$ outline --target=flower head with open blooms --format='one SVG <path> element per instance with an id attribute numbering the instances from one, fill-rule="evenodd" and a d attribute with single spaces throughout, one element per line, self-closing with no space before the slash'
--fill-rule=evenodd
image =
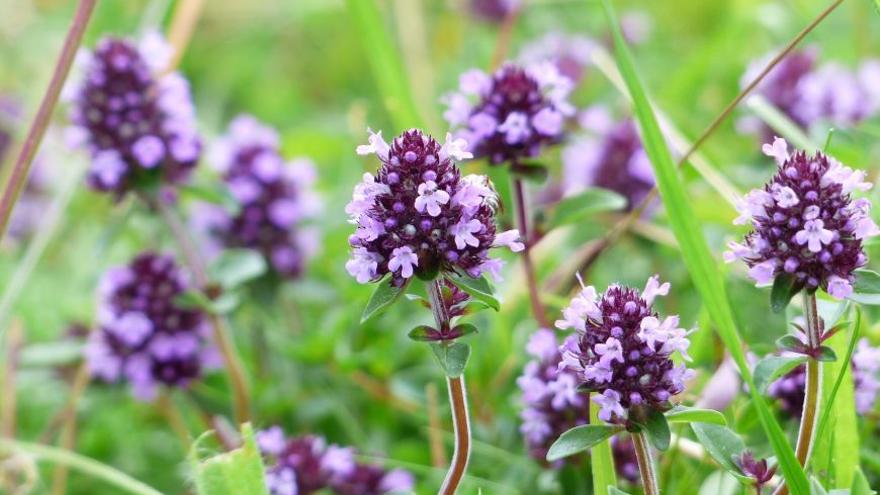
<path id="1" fill-rule="evenodd" d="M 588 68 L 592 63 L 592 56 L 599 44 L 595 41 L 582 35 L 557 31 L 547 33 L 541 37 L 531 41 L 523 47 L 518 58 L 526 66 L 539 63 L 549 60 L 553 62 L 560 73 L 575 83 L 581 80 Z"/>
<path id="2" fill-rule="evenodd" d="M 379 467 L 361 464 L 355 461 L 353 449 L 334 445 L 327 445 L 323 438 L 309 435 L 289 439 L 278 425 L 256 433 L 256 442 L 266 462 L 266 480 L 271 495 L 309 495 L 328 488 L 338 495 L 379 495 L 411 491 L 413 486 L 413 476 L 404 470 L 386 471 Z"/>
<path id="3" fill-rule="evenodd" d="M 800 150 L 790 155 L 786 141 L 777 137 L 772 143 L 763 145 L 763 153 L 775 158 L 779 168 L 775 176 L 761 189 L 752 190 L 736 205 L 740 215 L 733 223 L 750 225 L 753 229 L 746 237 L 744 243 L 731 242 L 725 256 L 728 263 L 741 258 L 749 267 L 749 275 L 760 285 L 771 284 L 777 276 L 784 274 L 792 277 L 795 291 L 804 288 L 811 292 L 821 288 L 834 297 L 844 298 L 852 293 L 853 271 L 868 262 L 861 243 L 864 239 L 877 235 L 880 230 L 870 217 L 871 202 L 866 198 L 853 199 L 853 193 L 870 189 L 873 185 L 865 181 L 865 173 L 845 166 L 820 152 L 810 155 Z"/>
<path id="4" fill-rule="evenodd" d="M 71 118 L 73 125 L 67 134 L 71 144 L 85 147 L 91 154 L 92 161 L 88 176 L 89 185 L 98 191 L 113 192 L 118 198 L 131 190 L 157 183 L 172 184 L 185 180 L 201 155 L 201 142 L 196 129 L 194 107 L 191 100 L 188 82 L 177 72 L 164 73 L 167 69 L 173 50 L 157 32 L 151 32 L 139 44 L 116 38 L 106 38 L 100 41 L 93 53 L 81 52 L 77 64 L 82 69 L 83 77 L 65 89 L 65 98 L 72 101 Z"/>
<path id="5" fill-rule="evenodd" d="M 653 187 L 655 182 L 652 169 L 635 124 L 632 119 L 628 118 L 615 122 L 606 108 L 597 105 L 581 112 L 578 119 L 581 126 L 586 132 L 567 145 L 562 151 L 564 194 L 574 194 L 593 185 L 614 191 L 627 198 L 629 209 L 633 207 L 644 198 Z"/>
<path id="6" fill-rule="evenodd" d="M 255 249 L 263 255 L 276 274 L 285 278 L 293 278 L 300 275 L 309 254 L 315 250 L 316 240 L 315 230 L 304 225 L 305 221 L 315 216 L 321 204 L 312 188 L 316 175 L 315 168 L 309 159 L 299 158 L 285 163 L 280 154 L 277 133 L 250 116 L 244 115 L 236 118 L 230 123 L 227 133 L 213 145 L 210 153 L 213 164 L 222 174 L 231 194 L 240 205 L 239 213 L 232 215 L 224 208 L 213 205 L 200 205 L 197 215 L 200 226 L 215 241 L 224 247 Z"/>
<path id="7" fill-rule="evenodd" d="M 567 369 L 559 369 L 562 358 L 555 333 L 548 329 L 539 329 L 530 338 L 525 350 L 533 359 L 527 363 L 517 383 L 522 393 L 522 400 L 525 406 L 521 413 L 522 424 L 519 429 L 524 436 L 531 455 L 536 459 L 543 461 L 551 444 L 563 433 L 572 428 L 589 422 L 587 411 L 587 396 L 577 390 L 580 381 L 579 374 Z M 572 334 L 568 339 L 577 339 Z"/>
<path id="8" fill-rule="evenodd" d="M 506 246 L 515 251 L 523 249 L 517 230 L 496 233 L 495 218 L 498 201 L 497 194 L 485 176 L 473 175 L 462 176 L 454 161 L 471 158 L 464 141 L 448 135 L 444 145 L 414 128 L 405 132 L 388 144 L 379 133 L 371 133 L 368 145 L 358 146 L 358 154 L 376 154 L 382 164 L 376 175 L 365 173 L 362 182 L 355 187 L 352 200 L 345 208 L 357 230 L 350 238 L 352 257 L 346 264 L 347 271 L 361 283 L 369 283 L 390 274 L 393 285 L 400 287 L 415 275 L 431 279 L 439 272 L 459 272 L 475 278 L 485 273 L 498 277 L 502 261 L 488 257 L 489 248 Z"/>
<path id="9" fill-rule="evenodd" d="M 601 295 L 593 286 L 582 286 L 582 290 L 563 311 L 563 318 L 555 322 L 559 329 L 575 329 L 577 338 L 567 340 L 560 350 L 563 356 L 560 368 L 575 372 L 584 387 L 594 392 L 592 400 L 600 406 L 599 418 L 610 423 L 625 424 L 631 412 L 653 410 L 666 411 L 672 407 L 671 398 L 683 391 L 693 372 L 683 364 L 677 366 L 671 358 L 676 351 L 688 360 L 689 331 L 679 327 L 679 316 L 660 317 L 652 308 L 655 298 L 660 295 L 668 295 L 670 283 L 660 283 L 657 275 L 649 278 L 643 291 L 613 284 Z"/>
<path id="10" fill-rule="evenodd" d="M 85 352 L 87 363 L 92 376 L 108 382 L 128 381 L 135 397 L 142 400 L 153 400 L 158 386 L 185 387 L 202 374 L 203 370 L 219 366 L 219 355 L 210 341 L 210 331 L 203 313 L 197 310 L 181 308 L 174 299 L 189 288 L 188 279 L 170 256 L 146 252 L 134 258 L 128 265 L 112 268 L 105 273 L 98 288 L 97 329 L 91 333 Z"/>
<path id="11" fill-rule="evenodd" d="M 444 116 L 451 126 L 458 128 L 455 135 L 471 144 L 472 153 L 478 157 L 488 157 L 491 163 L 516 162 L 523 159 L 537 156 L 545 145 L 559 142 L 563 136 L 566 118 L 574 114 L 574 109 L 567 99 L 573 85 L 572 81 L 561 74 L 553 62 L 545 62 L 525 68 L 512 64 L 503 65 L 491 76 L 477 69 L 472 69 L 460 75 L 460 89 L 444 97 L 448 108 Z"/>

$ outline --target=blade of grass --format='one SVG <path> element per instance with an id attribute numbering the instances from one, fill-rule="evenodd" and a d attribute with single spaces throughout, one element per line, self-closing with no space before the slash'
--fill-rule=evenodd
<path id="1" fill-rule="evenodd" d="M 128 493 L 138 495 L 163 495 L 159 491 L 110 466 L 101 463 L 92 459 L 67 450 L 36 444 L 7 439 L 0 439 L 0 449 L 4 450 L 19 451 L 30 454 L 37 458 L 50 462 L 64 464 L 91 477 L 102 480 Z"/>
<path id="2" fill-rule="evenodd" d="M 594 446 L 590 451 L 594 493 L 599 494 L 603 494 L 608 493 L 609 487 L 617 487 L 616 473 L 611 448 L 610 439 L 607 439 Z M 590 424 L 600 424 L 597 407 L 590 407 Z"/>
<path id="3" fill-rule="evenodd" d="M 346 2 L 350 16 L 363 41 L 364 55 L 370 64 L 385 106 L 394 124 L 398 131 L 418 126 L 423 126 L 424 121 L 421 117 L 416 106 L 408 79 L 404 71 L 404 64 L 388 33 L 384 20 L 374 0 L 347 0 Z"/>
<path id="4" fill-rule="evenodd" d="M 630 54 L 623 37 L 610 0 L 601 0 L 614 38 L 615 54 L 619 69 L 633 98 L 634 110 L 642 132 L 645 148 L 654 169 L 661 197 L 666 208 L 673 231 L 679 243 L 686 266 L 722 339 L 736 362 L 741 374 L 748 385 L 758 416 L 776 455 L 787 482 L 794 494 L 809 494 L 809 485 L 806 476 L 784 434 L 754 384 L 727 297 L 724 283 L 697 219 L 692 215 L 687 196 Z"/>

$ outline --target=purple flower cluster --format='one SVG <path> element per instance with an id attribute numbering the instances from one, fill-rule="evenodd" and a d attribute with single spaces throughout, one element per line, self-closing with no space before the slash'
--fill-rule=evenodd
<path id="1" fill-rule="evenodd" d="M 655 185 L 653 171 L 643 146 L 635 123 L 629 118 L 615 122 L 605 107 L 595 106 L 581 113 L 578 120 L 586 132 L 564 148 L 562 152 L 564 195 L 574 194 L 590 186 L 597 186 L 617 192 L 628 199 L 630 209 L 642 200 Z"/>
<path id="2" fill-rule="evenodd" d="M 529 339 L 526 351 L 534 359 L 527 363 L 517 383 L 522 392 L 522 399 L 525 407 L 521 413 L 522 424 L 519 429 L 525 438 L 530 453 L 535 459 L 544 460 L 551 444 L 563 433 L 572 428 L 589 422 L 587 411 L 587 396 L 578 391 L 578 386 L 581 381 L 578 374 L 568 369 L 560 369 L 559 364 L 563 361 L 555 333 L 548 329 L 539 329 Z M 577 339 L 573 334 L 568 340 Z"/>
<path id="3" fill-rule="evenodd" d="M 327 489 L 338 495 L 376 495 L 412 492 L 414 480 L 409 472 L 402 470 L 387 471 L 380 467 L 356 462 L 353 449 L 328 444 L 320 437 L 306 436 L 287 438 L 280 427 L 275 426 L 257 433 L 256 439 L 267 465 L 266 478 L 269 491 L 273 495 L 308 495 Z"/>
<path id="4" fill-rule="evenodd" d="M 772 145 L 764 144 L 764 153 L 775 158 L 779 168 L 777 174 L 761 189 L 752 190 L 736 205 L 740 215 L 733 223 L 751 225 L 753 229 L 746 237 L 744 243 L 731 242 L 725 256 L 726 262 L 743 259 L 749 267 L 749 275 L 759 284 L 770 284 L 778 275 L 787 274 L 793 276 L 795 288 L 813 291 L 820 287 L 834 297 L 843 298 L 852 293 L 853 271 L 868 262 L 862 247 L 862 239 L 880 234 L 880 230 L 869 216 L 871 202 L 864 198 L 852 199 L 851 194 L 856 191 L 866 191 L 873 185 L 865 181 L 864 171 L 854 170 L 819 152 L 811 156 L 800 150 L 790 155 L 786 141 L 777 137 Z"/>
<path id="5" fill-rule="evenodd" d="M 875 406 L 880 389 L 880 348 L 871 346 L 867 339 L 862 338 L 859 342 L 853 356 L 851 364 L 853 376 L 856 409 L 859 414 L 865 414 L 871 411 Z M 768 386 L 768 395 L 778 401 L 782 410 L 793 417 L 799 418 L 802 412 L 806 379 L 805 367 L 800 365 Z"/>
<path id="6" fill-rule="evenodd" d="M 519 60 L 526 66 L 531 66 L 548 60 L 553 62 L 559 72 L 574 83 L 581 81 L 587 69 L 592 63 L 592 56 L 598 45 L 595 41 L 583 35 L 554 31 L 528 43 L 520 52 Z"/>
<path id="7" fill-rule="evenodd" d="M 817 123 L 824 122 L 837 127 L 849 127 L 880 112 L 880 61 L 870 60 L 863 63 L 859 69 L 854 71 L 836 63 L 827 63 L 817 68 L 818 50 L 812 48 L 789 54 L 767 76 L 758 87 L 758 92 L 793 121 L 805 129 Z M 750 63 L 741 81 L 742 86 L 749 84 L 765 67 L 774 54 L 769 54 Z M 766 140 L 770 138 L 769 130 L 754 118 L 745 118 L 738 124 L 742 131 L 760 131 Z"/>
<path id="8" fill-rule="evenodd" d="M 474 15 L 486 21 L 493 22 L 502 22 L 511 14 L 515 12 L 521 8 L 522 0 L 469 0 L 470 8 Z"/>
<path id="9" fill-rule="evenodd" d="M 197 163 L 201 153 L 201 142 L 196 129 L 195 116 L 188 82 L 177 72 L 164 74 L 173 51 L 157 33 L 150 33 L 137 45 L 124 39 L 106 38 L 99 42 L 93 54 L 82 53 L 78 62 L 85 73 L 78 85 L 66 88 L 65 96 L 72 101 L 71 118 L 73 125 L 68 136 L 71 144 L 86 147 L 91 154 L 92 162 L 88 177 L 89 185 L 99 191 L 112 192 L 119 197 L 131 190 L 161 183 L 173 184 L 184 180 Z"/>
<path id="10" fill-rule="evenodd" d="M 671 398 L 684 390 L 685 384 L 694 373 L 683 364 L 676 366 L 671 355 L 678 351 L 686 360 L 689 344 L 688 331 L 678 327 L 679 316 L 671 316 L 661 319 L 651 306 L 658 295 L 667 295 L 670 287 L 669 283 L 661 283 L 656 275 L 648 279 L 644 291 L 612 284 L 601 296 L 593 286 L 583 286 L 581 291 L 563 311 L 563 319 L 555 321 L 559 329 L 575 329 L 577 339 L 568 339 L 560 349 L 562 356 L 561 368 L 575 372 L 582 386 L 597 393 L 591 399 L 601 407 L 599 418 L 607 422 L 625 424 L 631 411 L 650 409 L 665 411 L 672 407 Z"/>
<path id="11" fill-rule="evenodd" d="M 560 141 L 564 133 L 565 119 L 575 112 L 567 98 L 574 85 L 570 79 L 562 75 L 552 62 L 545 62 L 525 68 L 511 64 L 504 65 L 491 76 L 478 69 L 469 70 L 460 76 L 460 89 L 444 97 L 449 109 L 443 115 L 452 127 L 459 127 L 455 137 L 466 140 L 471 146 L 471 151 L 478 157 L 488 157 L 492 165 L 509 161 L 514 163 L 525 158 L 538 156 L 543 146 Z"/>
<path id="12" fill-rule="evenodd" d="M 224 208 L 213 205 L 202 205 L 197 213 L 199 225 L 222 247 L 255 249 L 261 253 L 275 272 L 282 277 L 293 278 L 300 275 L 309 254 L 315 250 L 316 238 L 314 230 L 303 225 L 304 221 L 316 215 L 321 203 L 312 188 L 317 174 L 311 160 L 299 158 L 285 163 L 279 152 L 279 141 L 277 133 L 250 116 L 239 116 L 230 123 L 227 133 L 212 146 L 211 154 L 212 162 L 222 174 L 231 194 L 240 205 L 240 211 L 233 216 Z"/>
<path id="13" fill-rule="evenodd" d="M 498 276 L 502 261 L 488 257 L 488 250 L 493 247 L 508 246 L 515 251 L 523 248 L 516 230 L 496 234 L 495 219 L 498 197 L 485 176 L 471 175 L 463 176 L 453 161 L 473 157 L 465 149 L 466 143 L 447 134 L 446 143 L 442 146 L 433 138 L 415 129 L 405 132 L 388 144 L 381 138 L 381 133 L 371 133 L 368 145 L 359 146 L 357 152 L 362 155 L 375 153 L 382 164 L 376 175 L 365 173 L 362 182 L 355 187 L 352 200 L 345 208 L 357 230 L 350 238 L 352 257 L 346 264 L 346 270 L 361 283 L 371 282 L 391 273 L 393 285 L 401 286 L 414 275 L 430 279 L 439 272 L 462 272 L 472 277 L 487 273 Z"/>
<path id="14" fill-rule="evenodd" d="M 128 265 L 112 268 L 104 274 L 98 289 L 97 329 L 91 333 L 85 352 L 87 363 L 92 376 L 108 382 L 126 381 L 130 383 L 134 397 L 143 400 L 153 400 L 160 384 L 173 387 L 185 387 L 202 374 L 203 370 L 220 366 L 219 357 L 209 338 L 209 328 L 204 314 L 197 310 L 181 308 L 174 299 L 189 287 L 188 280 L 170 256 L 146 252 L 134 258 Z"/>

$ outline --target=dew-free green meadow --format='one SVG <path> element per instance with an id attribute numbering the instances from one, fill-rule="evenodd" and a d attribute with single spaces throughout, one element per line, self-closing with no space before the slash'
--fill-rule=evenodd
<path id="1" fill-rule="evenodd" d="M 873 199 L 880 155 L 880 6 L 872 0 L 735 1 L 487 0 L 204 1 L 200 0 L 5 0 L 0 12 L 0 494 L 370 495 L 391 493 L 494 494 L 869 494 L 880 485 L 880 441 L 875 426 L 880 408 L 880 279 Z"/>

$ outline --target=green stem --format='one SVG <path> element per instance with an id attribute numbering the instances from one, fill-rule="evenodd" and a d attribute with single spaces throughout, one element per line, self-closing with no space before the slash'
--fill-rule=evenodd
<path id="1" fill-rule="evenodd" d="M 29 129 L 28 133 L 0 198 L 0 240 L 2 240 L 7 230 L 12 211 L 28 177 L 33 159 L 45 133 L 76 54 L 89 21 L 97 0 L 81 0 L 70 26 L 48 87 L 44 95 L 37 113 Z"/>
<path id="2" fill-rule="evenodd" d="M 0 439 L 0 449 L 4 450 L 24 452 L 47 461 L 66 465 L 78 471 L 104 481 L 129 493 L 137 495 L 163 495 L 159 491 L 145 484 L 114 468 L 68 450 L 14 440 Z"/>
<path id="3" fill-rule="evenodd" d="M 660 492 L 654 463 L 651 455 L 649 446 L 644 432 L 636 432 L 632 434 L 632 438 L 643 485 L 644 495 L 659 495 Z"/>
<path id="4" fill-rule="evenodd" d="M 524 186 L 522 180 L 518 178 L 513 178 L 518 228 L 523 241 L 524 247 L 522 254 L 524 269 L 527 280 L 527 284 L 529 297 L 533 314 L 536 320 L 541 327 L 550 329 L 552 326 L 547 318 L 540 300 L 539 289 L 533 263 L 531 256 L 531 238 L 528 225 L 529 221 L 524 190 Z"/>

